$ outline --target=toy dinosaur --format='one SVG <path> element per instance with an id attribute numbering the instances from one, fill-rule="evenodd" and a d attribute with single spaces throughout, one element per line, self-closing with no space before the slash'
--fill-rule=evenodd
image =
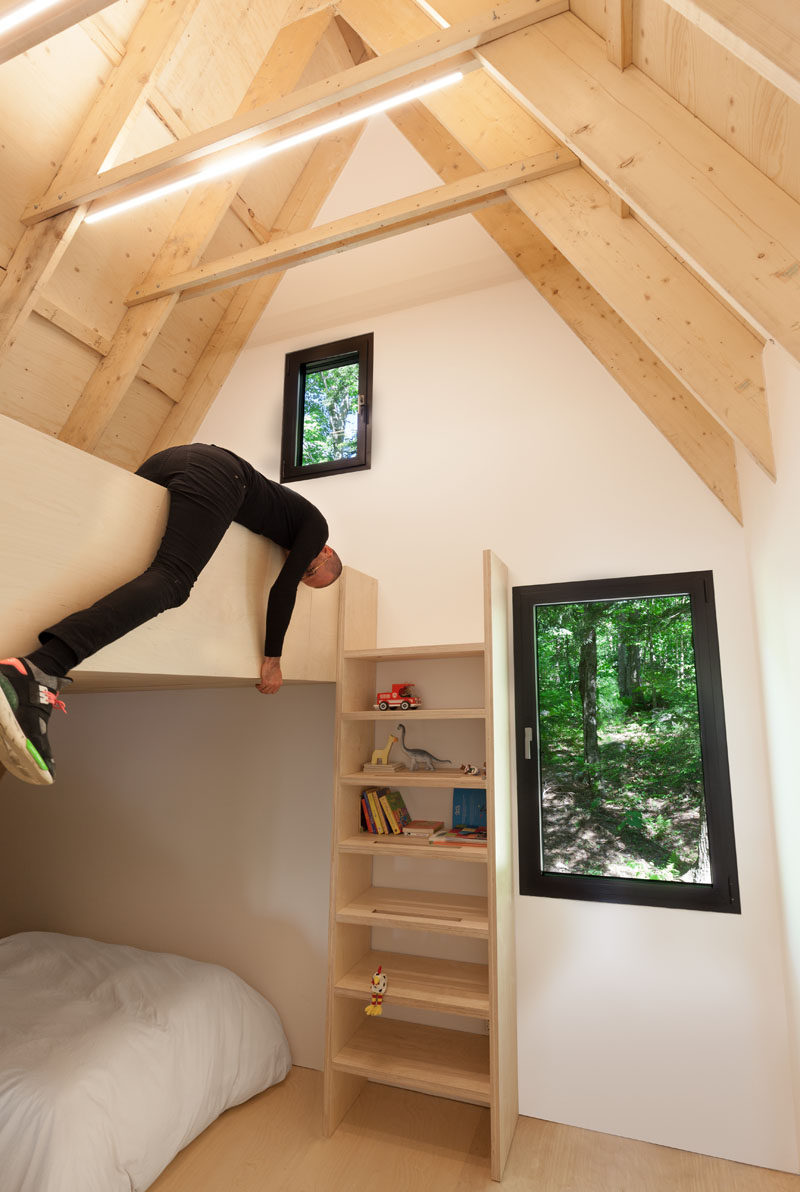
<path id="1" fill-rule="evenodd" d="M 400 723 L 395 726 L 395 732 L 399 734 L 401 749 L 409 759 L 409 769 L 413 771 L 421 767 L 431 770 L 435 770 L 435 763 L 444 764 L 451 764 L 450 759 L 439 759 L 424 749 L 407 747 L 405 743 L 405 725 Z"/>

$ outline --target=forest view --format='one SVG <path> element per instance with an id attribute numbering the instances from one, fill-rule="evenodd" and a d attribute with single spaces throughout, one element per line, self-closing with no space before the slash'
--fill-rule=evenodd
<path id="1" fill-rule="evenodd" d="M 687 594 L 645 598 L 538 606 L 535 615 L 541 790 L 542 860 L 544 872 L 701 883 L 711 883 L 707 834 L 690 598 Z"/>
<path id="2" fill-rule="evenodd" d="M 331 367 L 327 362 L 317 366 L 308 366 L 305 376 L 301 465 L 307 465 L 351 458 L 357 454 L 359 365 L 356 357 L 354 362 Z"/>

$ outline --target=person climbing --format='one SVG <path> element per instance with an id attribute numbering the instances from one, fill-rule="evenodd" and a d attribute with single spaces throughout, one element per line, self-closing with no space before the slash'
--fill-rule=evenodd
<path id="1" fill-rule="evenodd" d="M 154 560 L 142 574 L 84 609 L 39 632 L 40 647 L 25 655 L 0 661 L 0 762 L 18 778 L 33 784 L 51 784 L 56 771 L 47 733 L 52 708 L 66 709 L 59 695 L 70 681 L 68 672 L 91 655 L 167 609 L 185 603 L 197 577 L 216 550 L 231 521 L 269 539 L 288 552 L 268 597 L 264 651 L 257 688 L 263 694 L 275 694 L 283 683 L 279 660 L 300 582 L 311 588 L 325 588 L 338 578 L 343 564 L 327 542 L 328 525 L 318 509 L 298 493 L 266 478 L 235 453 L 215 445 L 191 444 L 161 450 L 143 463 L 136 474 L 166 488 L 170 495 L 166 528 Z"/>

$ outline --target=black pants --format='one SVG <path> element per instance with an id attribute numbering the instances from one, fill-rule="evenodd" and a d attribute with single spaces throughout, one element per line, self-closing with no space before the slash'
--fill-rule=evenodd
<path id="1" fill-rule="evenodd" d="M 167 488 L 171 496 L 166 529 L 155 558 L 145 572 L 87 608 L 73 614 L 39 634 L 42 644 L 56 637 L 71 649 L 79 662 L 169 608 L 178 606 L 185 602 L 198 575 L 210 559 L 240 508 L 247 489 L 235 458 L 220 448 L 204 445 L 191 445 L 167 449 L 151 457 L 138 469 L 137 474 Z"/>

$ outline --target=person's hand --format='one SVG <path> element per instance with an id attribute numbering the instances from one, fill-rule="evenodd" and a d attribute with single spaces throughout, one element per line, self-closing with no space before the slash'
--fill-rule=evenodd
<path id="1" fill-rule="evenodd" d="M 260 675 L 260 682 L 256 685 L 259 691 L 264 694 L 273 694 L 277 692 L 282 684 L 282 675 L 280 665 L 280 658 L 274 657 L 265 657 L 262 663 Z"/>

